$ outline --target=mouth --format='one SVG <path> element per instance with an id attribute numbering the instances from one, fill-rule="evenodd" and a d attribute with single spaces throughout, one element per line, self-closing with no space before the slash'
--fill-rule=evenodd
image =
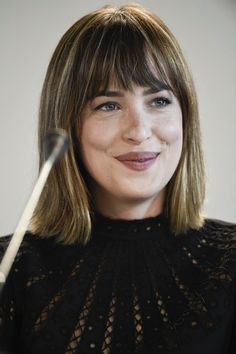
<path id="1" fill-rule="evenodd" d="M 145 151 L 143 152 L 130 152 L 122 155 L 116 156 L 116 159 L 120 162 L 125 166 L 133 170 L 138 171 L 143 171 L 148 169 L 153 165 L 160 154 L 159 152 L 153 152 Z"/>

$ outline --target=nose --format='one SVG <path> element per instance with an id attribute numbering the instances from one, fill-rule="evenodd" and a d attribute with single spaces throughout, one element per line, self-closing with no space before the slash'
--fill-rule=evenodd
<path id="1" fill-rule="evenodd" d="M 129 110 L 125 118 L 125 128 L 123 134 L 123 139 L 127 142 L 135 144 L 140 144 L 150 138 L 152 134 L 150 119 L 144 111 L 140 110 Z"/>

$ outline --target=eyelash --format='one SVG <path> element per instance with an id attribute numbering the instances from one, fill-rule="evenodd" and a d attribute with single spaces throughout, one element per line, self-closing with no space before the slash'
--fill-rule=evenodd
<path id="1" fill-rule="evenodd" d="M 94 109 L 97 111 L 101 110 L 104 111 L 111 111 L 119 109 L 119 105 L 115 102 L 114 102 L 108 101 L 110 102 L 106 102 L 99 105 Z M 110 106 L 112 105 L 113 107 L 114 108 L 110 109 L 111 107 L 108 109 L 102 109 L 106 107 L 106 106 Z"/>
<path id="2" fill-rule="evenodd" d="M 156 98 L 152 100 L 153 105 L 152 103 L 152 105 L 156 106 L 156 104 L 156 103 L 161 101 L 162 103 L 157 105 L 159 107 L 165 107 L 169 105 L 170 103 L 171 105 L 171 101 L 168 98 L 164 97 L 156 97 Z"/>
<path id="3" fill-rule="evenodd" d="M 100 111 L 99 110 L 108 112 L 109 111 L 119 110 L 119 104 L 116 102 L 109 101 L 99 105 L 96 107 L 95 108 L 96 111 Z M 168 98 L 164 97 L 155 97 L 151 102 L 151 106 L 162 108 L 167 106 L 172 103 L 171 102 Z M 109 106 L 111 106 L 107 109 L 104 107 Z M 161 105 L 160 103 L 161 101 Z"/>

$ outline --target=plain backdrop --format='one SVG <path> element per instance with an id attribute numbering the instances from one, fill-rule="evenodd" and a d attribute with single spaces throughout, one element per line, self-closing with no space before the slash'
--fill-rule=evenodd
<path id="1" fill-rule="evenodd" d="M 0 111 L 0 236 L 9 233 L 14 230 L 35 182 L 37 175 L 37 113 L 40 93 L 47 66 L 53 51 L 63 33 L 79 18 L 88 12 L 106 4 L 104 1 L 84 0 L 0 0 Z M 207 196 L 205 204 L 205 214 L 210 217 L 236 222 L 236 56 L 236 0 L 148 0 L 139 2 L 152 10 L 163 19 L 178 39 L 188 60 L 194 77 L 199 99 L 199 105 L 207 172 Z M 122 4 L 128 1 L 115 2 L 110 0 L 109 4 Z"/>

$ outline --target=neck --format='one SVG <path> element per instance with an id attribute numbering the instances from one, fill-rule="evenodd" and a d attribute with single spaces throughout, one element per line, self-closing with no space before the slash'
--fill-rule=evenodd
<path id="1" fill-rule="evenodd" d="M 104 196 L 100 198 L 99 195 L 95 195 L 95 209 L 101 214 L 107 217 L 114 219 L 124 219 L 128 220 L 137 219 L 142 219 L 156 216 L 162 213 L 164 208 L 165 194 L 165 190 L 163 190 L 154 198 L 142 200 L 130 200 L 118 199 L 112 196 Z"/>

